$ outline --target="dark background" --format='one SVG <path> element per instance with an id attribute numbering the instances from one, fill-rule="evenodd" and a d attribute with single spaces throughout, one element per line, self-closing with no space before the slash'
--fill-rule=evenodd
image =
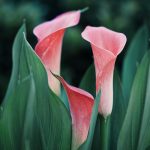
<path id="1" fill-rule="evenodd" d="M 74 85 L 78 85 L 84 73 L 93 60 L 92 56 L 92 52 L 89 43 L 84 41 L 81 37 L 81 33 L 87 25 L 98 26 L 105 26 L 119 32 L 122 32 L 126 34 L 128 41 L 126 47 L 130 44 L 131 40 L 133 36 L 136 32 L 138 28 L 144 24 L 149 25 L 150 17 L 150 0 L 31 0 L 24 0 L 20 1 L 14 0 L 0 0 L 0 101 L 3 99 L 9 80 L 11 73 L 12 61 L 11 56 L 12 50 L 12 46 L 15 35 L 22 23 L 23 19 L 26 19 L 27 26 L 28 40 L 34 49 L 34 47 L 37 41 L 32 32 L 33 28 L 38 24 L 44 21 L 50 20 L 56 16 L 66 11 L 82 9 L 89 6 L 89 10 L 82 14 L 80 22 L 78 26 L 68 29 L 65 35 L 63 44 L 62 59 L 62 69 L 61 73 L 66 80 L 70 83 Z M 123 59 L 127 51 L 125 47 L 125 49 L 119 57 L 117 61 L 117 67 L 121 70 Z"/>

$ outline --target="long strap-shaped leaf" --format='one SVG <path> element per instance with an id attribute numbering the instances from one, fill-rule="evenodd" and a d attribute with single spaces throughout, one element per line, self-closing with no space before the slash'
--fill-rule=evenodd
<path id="1" fill-rule="evenodd" d="M 131 95 L 127 112 L 122 128 L 120 134 L 118 142 L 118 150 L 143 150 L 150 145 L 150 133 L 149 135 L 150 125 L 149 121 L 150 119 L 150 111 L 149 113 L 150 104 L 149 99 L 150 101 L 149 92 L 149 82 L 150 76 L 149 72 L 150 68 L 150 51 L 146 53 L 137 71 L 132 88 Z"/>
<path id="2" fill-rule="evenodd" d="M 145 53 L 148 49 L 148 40 L 149 36 L 148 34 L 148 30 L 147 26 L 143 25 L 138 31 L 132 41 L 127 51 L 127 53 L 124 60 L 123 67 L 122 77 L 123 83 L 123 90 L 125 98 L 127 104 L 126 105 L 128 104 L 129 99 L 131 92 L 131 90 L 134 78 L 136 73 L 137 67 L 140 63 Z"/>

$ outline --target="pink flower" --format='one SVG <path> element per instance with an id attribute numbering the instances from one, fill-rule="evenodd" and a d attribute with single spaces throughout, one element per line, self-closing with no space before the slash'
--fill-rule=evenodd
<path id="1" fill-rule="evenodd" d="M 94 103 L 94 99 L 92 95 L 85 91 L 81 89 L 68 85 L 70 84 L 65 83 L 67 82 L 61 77 L 53 74 L 62 84 L 65 89 L 68 96 L 68 97 L 70 108 L 72 120 L 72 150 L 77 150 L 81 144 L 83 144 L 87 138 L 89 129 L 91 116 L 92 112 L 92 108 Z"/>
<path id="2" fill-rule="evenodd" d="M 42 61 L 47 71 L 48 77 L 49 85 L 54 92 L 59 95 L 60 93 L 60 88 L 59 81 L 55 78 L 52 75 L 49 70 L 50 70 L 57 74 L 60 74 L 60 67 L 61 55 L 62 43 L 65 30 L 67 28 L 75 25 L 78 24 L 80 17 L 80 11 L 72 11 L 70 12 L 65 13 L 61 15 L 60 15 L 51 21 L 46 22 L 41 24 L 34 28 L 34 33 L 38 39 L 38 42 L 35 48 L 35 51 Z"/>
<path id="3" fill-rule="evenodd" d="M 99 108 L 99 112 L 105 117 L 112 113 L 113 99 L 113 75 L 115 62 L 118 55 L 123 49 L 125 45 L 126 41 L 126 37 L 125 35 L 121 33 L 115 32 L 104 27 L 92 27 L 88 26 L 82 33 L 82 37 L 89 42 L 90 42 L 92 49 L 94 57 L 94 60 L 96 72 L 96 92 L 98 92 L 100 88 L 101 90 L 101 98 Z"/>

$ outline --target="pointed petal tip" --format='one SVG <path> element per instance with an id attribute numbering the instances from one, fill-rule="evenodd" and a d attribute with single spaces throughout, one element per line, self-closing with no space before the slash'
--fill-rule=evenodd
<path id="1" fill-rule="evenodd" d="M 75 92 L 80 94 L 83 95 L 84 95 L 91 99 L 94 99 L 92 95 L 89 93 L 83 90 L 70 85 L 63 79 L 63 77 L 58 75 L 54 73 L 50 70 L 50 71 L 54 77 L 58 79 L 62 84 L 64 86 L 69 88 Z"/>
<path id="2" fill-rule="evenodd" d="M 34 35 L 39 39 L 37 40 L 41 40 L 48 36 L 48 35 L 56 32 L 62 29 L 68 28 L 69 27 L 74 26 L 78 24 L 80 19 L 80 12 L 81 14 L 80 10 L 76 10 L 78 11 L 72 11 L 64 13 L 56 17 L 50 21 L 45 22 L 35 27 L 33 30 Z"/>

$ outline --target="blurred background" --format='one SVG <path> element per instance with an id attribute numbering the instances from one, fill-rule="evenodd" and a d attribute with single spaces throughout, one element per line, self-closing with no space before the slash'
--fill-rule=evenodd
<path id="1" fill-rule="evenodd" d="M 12 54 L 12 46 L 15 35 L 22 23 L 23 19 L 26 19 L 27 27 L 27 34 L 29 43 L 34 47 L 37 41 L 32 32 L 33 28 L 38 24 L 44 21 L 51 20 L 56 16 L 66 11 L 82 9 L 89 6 L 89 10 L 83 13 L 82 14 L 80 22 L 78 26 L 68 29 L 65 35 L 63 44 L 62 59 L 62 69 L 61 73 L 66 80 L 70 83 L 74 85 L 78 85 L 83 75 L 88 67 L 93 61 L 91 48 L 88 42 L 84 41 L 81 37 L 81 33 L 87 25 L 98 26 L 105 26 L 119 32 L 123 32 L 127 37 L 128 41 L 126 46 L 127 48 L 130 43 L 132 38 L 136 32 L 138 28 L 145 24 L 149 25 L 150 19 L 150 5 L 149 0 L 31 0 L 0 0 L 0 101 L 2 101 L 5 92 L 8 84 L 11 73 L 12 63 L 11 52 Z M 122 67 L 122 61 L 126 53 L 126 47 L 119 57 L 116 64 L 120 71 Z"/>

